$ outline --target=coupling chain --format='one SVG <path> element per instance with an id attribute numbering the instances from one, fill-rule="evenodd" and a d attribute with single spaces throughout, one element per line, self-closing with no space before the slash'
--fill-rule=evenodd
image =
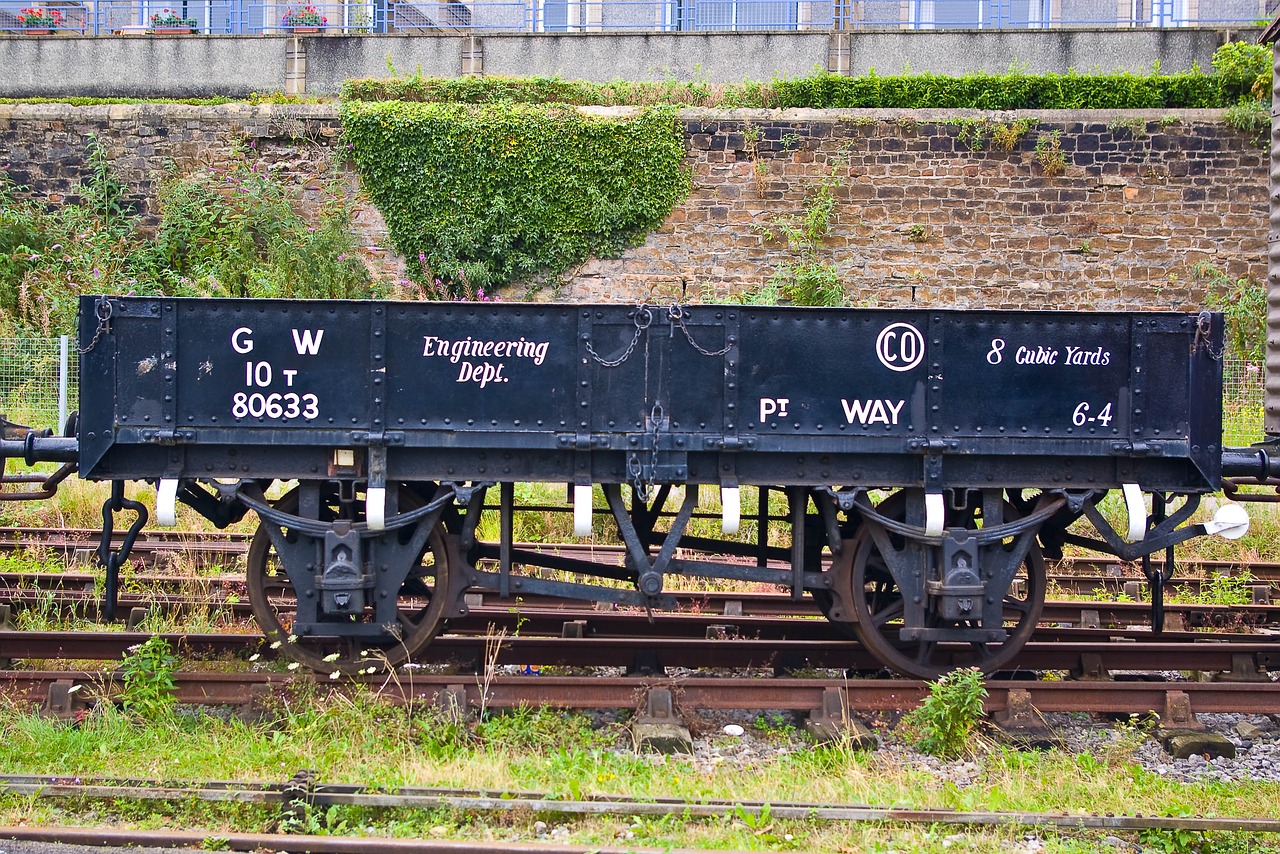
<path id="1" fill-rule="evenodd" d="M 1211 313 L 1202 310 L 1197 318 L 1195 336 L 1192 352 L 1199 350 L 1203 346 L 1213 361 L 1220 361 L 1223 355 L 1224 347 L 1214 351 L 1209 345 L 1209 337 L 1212 325 Z"/>
<path id="2" fill-rule="evenodd" d="M 655 311 L 645 304 L 639 304 L 632 315 L 635 325 L 635 332 L 632 339 L 623 352 L 617 358 L 605 358 L 596 351 L 589 340 L 585 343 L 588 354 L 597 362 L 606 367 L 616 367 L 622 364 L 632 355 L 644 331 L 652 325 Z M 671 335 L 678 328 L 695 351 L 707 357 L 718 357 L 727 354 L 733 347 L 733 341 L 729 340 L 724 347 L 718 350 L 711 350 L 701 345 L 696 341 L 687 325 L 687 319 L 690 315 L 688 308 L 673 302 L 665 311 L 672 328 Z"/>
<path id="3" fill-rule="evenodd" d="M 586 343 L 586 349 L 589 355 L 597 362 L 606 367 L 616 367 L 622 364 L 630 357 L 638 343 L 642 334 L 653 322 L 652 312 L 648 306 L 640 303 L 632 314 L 635 326 L 635 332 L 631 341 L 622 354 L 614 359 L 607 359 L 599 355 L 592 346 L 589 339 Z"/>
<path id="4" fill-rule="evenodd" d="M 100 296 L 95 306 L 95 312 L 98 322 L 94 335 L 88 346 L 84 348 L 77 347 L 78 354 L 85 355 L 94 349 L 103 334 L 110 332 L 110 322 L 112 315 L 112 304 L 106 296 Z"/>
<path id="5" fill-rule="evenodd" d="M 640 462 L 638 454 L 632 453 L 627 462 L 627 472 L 631 479 L 631 484 L 638 499 L 647 503 L 652 495 L 658 463 L 658 447 L 659 435 L 665 412 L 660 402 L 655 402 L 650 415 L 649 435 L 650 441 L 648 472 Z"/>
<path id="6" fill-rule="evenodd" d="M 676 303 L 672 303 L 667 310 L 673 330 L 677 327 L 681 330 L 691 346 L 700 354 L 710 357 L 716 357 L 724 355 L 732 349 L 734 343 L 730 340 L 721 350 L 711 351 L 703 347 L 696 342 L 686 324 L 686 319 L 689 315 L 688 309 Z"/>

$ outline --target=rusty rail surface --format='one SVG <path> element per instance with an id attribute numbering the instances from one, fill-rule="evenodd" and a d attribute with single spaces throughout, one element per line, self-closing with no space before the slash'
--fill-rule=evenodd
<path id="1" fill-rule="evenodd" d="M 609 636 L 559 637 L 503 634 L 499 628 L 485 634 L 439 636 L 418 658 L 417 664 L 449 664 L 477 670 L 483 664 L 525 665 L 532 664 L 578 667 L 623 667 L 632 672 L 658 672 L 665 666 L 692 668 L 765 668 L 777 671 L 830 668 L 878 672 L 882 665 L 854 641 L 832 639 L 824 622 L 808 621 L 809 630 L 827 631 L 827 638 L 756 638 L 717 634 L 713 637 L 669 636 Z M 1232 673 L 1241 678 L 1263 678 L 1263 672 L 1280 670 L 1280 635 L 1215 635 L 1196 642 L 1178 638 L 1138 641 L 1115 637 L 1110 630 L 1046 629 L 1046 639 L 1056 633 L 1059 640 L 1032 640 L 1007 669 L 1028 671 L 1063 670 L 1091 673 L 1113 671 L 1189 670 Z M 7 632 L 0 632 L 0 660 L 111 660 L 120 658 L 152 635 L 132 632 Z M 221 656 L 272 659 L 279 653 L 256 634 L 164 634 L 171 647 L 186 656 Z M 796 620 L 797 634 L 805 635 L 804 622 Z"/>
<path id="2" fill-rule="evenodd" d="M 206 566 L 235 561 L 247 551 L 250 535 L 236 532 L 206 532 L 151 530 L 139 538 L 133 547 L 132 558 L 137 564 L 150 565 L 162 559 L 186 558 L 196 565 Z M 1137 564 L 1127 564 L 1109 556 L 1074 556 L 1052 562 L 1052 578 L 1062 588 L 1088 593 L 1097 587 L 1116 592 L 1126 582 L 1145 582 Z M 101 534 L 93 529 L 49 529 L 25 527 L 0 527 L 0 551 L 12 551 L 36 547 L 61 555 L 70 564 L 91 562 Z M 1207 560 L 1180 561 L 1172 586 L 1185 585 L 1196 590 L 1207 580 L 1219 576 L 1233 576 L 1247 570 L 1260 584 L 1280 585 L 1280 563 Z M 593 555 L 600 558 L 623 557 L 625 548 L 621 545 L 589 543 L 514 543 L 516 550 L 552 554 Z M 229 572 L 224 578 L 232 582 L 243 582 L 243 577 Z M 1152 566 L 1162 567 L 1162 560 L 1153 559 Z M 156 580 L 171 580 L 173 576 L 161 576 Z M 122 540 L 118 531 L 114 540 Z"/>
<path id="3" fill-rule="evenodd" d="M 824 619 L 815 619 L 821 614 L 812 600 L 795 601 L 785 594 L 711 594 L 671 591 L 679 610 L 655 613 L 651 621 L 637 611 L 599 610 L 579 601 L 532 595 L 509 599 L 483 594 L 470 595 L 471 614 L 449 622 L 449 631 L 456 633 L 483 633 L 491 627 L 514 632 L 518 627 L 526 634 L 561 634 L 568 623 L 581 623 L 583 633 L 676 636 L 702 635 L 716 626 L 733 636 L 752 637 L 828 638 L 839 633 Z M 244 590 L 194 578 L 183 593 L 126 593 L 119 596 L 119 606 L 135 620 L 151 613 L 213 612 L 244 624 L 249 631 L 253 617 Z M 1188 629 L 1232 629 L 1242 631 L 1280 625 L 1280 604 L 1222 605 L 1167 603 L 1165 638 L 1204 639 Z M 1042 626 L 1094 628 L 1123 633 L 1149 631 L 1150 605 L 1140 602 L 1103 602 L 1091 600 L 1061 600 L 1046 602 L 1040 621 Z M 84 586 L 6 589 L 0 573 L 0 605 L 7 604 L 12 615 L 30 607 L 94 620 L 99 616 L 99 599 L 90 576 Z M 69 582 L 52 575 L 54 584 Z"/>
<path id="4" fill-rule="evenodd" d="M 337 805 L 392 809 L 450 809 L 491 812 L 529 811 L 579 815 L 724 817 L 747 813 L 794 820 L 916 823 L 999 826 L 1049 826 L 1073 829 L 1138 830 L 1151 829 L 1280 833 L 1280 820 L 1271 818 L 1098 815 L 1021 811 L 965 811 L 943 808 L 912 808 L 823 803 L 736 801 L 701 799 L 695 802 L 671 798 L 640 799 L 612 794 L 567 799 L 526 791 L 398 787 L 395 792 L 371 790 L 367 787 L 313 782 L 298 793 L 296 783 L 197 782 L 179 785 L 133 780 L 82 781 L 56 777 L 0 776 L 0 792 L 50 798 L 100 798 L 126 800 L 197 800 L 286 806 L 301 795 L 310 806 L 325 807 Z M 259 834 L 238 834 L 272 850 L 281 850 L 271 840 L 283 840 L 289 849 L 324 850 L 310 844 L 335 837 L 270 836 Z M 137 831 L 130 830 L 120 843 L 96 843 L 138 845 Z M 0 838 L 38 838 L 9 835 L 24 828 L 0 828 Z M 165 830 L 155 839 L 172 840 L 188 838 Z M 115 831 L 79 830 L 77 834 L 111 834 Z M 101 836 L 78 836 L 77 841 L 108 838 Z M 365 839 L 373 847 L 386 840 Z M 539 844 L 537 851 L 553 850 Z"/>
<path id="5" fill-rule="evenodd" d="M 316 676 L 315 683 L 346 691 L 358 686 L 395 703 L 444 703 L 457 708 L 511 708 L 531 706 L 584 709 L 641 709 L 650 690 L 667 688 L 678 707 L 729 710 L 778 710 L 821 714 L 830 707 L 830 691 L 838 695 L 840 705 L 852 712 L 899 711 L 914 708 L 930 691 L 927 682 L 892 679 L 694 677 L 518 676 L 434 674 L 411 671 L 335 682 Z M 1133 715 L 1158 714 L 1163 725 L 1195 727 L 1195 713 L 1274 713 L 1280 706 L 1280 682 L 1166 682 L 1076 681 L 1049 682 L 997 679 L 987 681 L 987 712 L 1033 709 L 1043 712 L 1089 712 Z M 55 713 L 71 716 L 97 699 L 113 697 L 118 688 L 113 674 L 100 671 L 0 671 L 0 685 L 6 696 L 18 702 L 41 703 Z M 183 703 L 253 707 L 275 692 L 314 678 L 308 675 L 253 673 L 184 672 L 176 675 L 177 699 Z"/>

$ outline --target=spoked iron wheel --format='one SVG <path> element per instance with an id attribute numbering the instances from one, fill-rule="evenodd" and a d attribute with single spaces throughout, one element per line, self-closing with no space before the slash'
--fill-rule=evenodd
<path id="1" fill-rule="evenodd" d="M 354 674 L 391 668 L 411 658 L 427 646 L 441 626 L 445 597 L 434 592 L 447 589 L 449 568 L 443 523 L 437 522 L 399 592 L 396 633 L 400 636 L 377 641 L 316 633 L 301 637 L 292 631 L 297 608 L 297 595 L 273 545 L 263 522 L 254 533 L 247 555 L 246 578 L 252 612 L 266 637 L 292 658 L 317 671 Z M 417 509 L 426 503 L 414 490 L 399 486 L 398 497 L 401 512 Z M 335 521 L 343 513 L 335 495 L 325 494 L 321 502 L 322 521 Z M 271 504 L 284 513 L 298 514 L 299 492 L 295 488 Z M 410 525 L 382 535 L 408 543 L 415 527 Z M 287 542 L 295 542 L 303 535 L 286 527 L 283 533 Z M 351 616 L 350 621 L 372 621 L 373 608 L 369 605 L 364 616 Z M 362 521 L 362 512 L 357 512 L 353 521 Z M 363 509 L 363 500 L 352 505 Z"/>
<path id="2" fill-rule="evenodd" d="M 1032 543 L 1003 601 L 1003 624 L 1008 636 L 1003 642 L 942 642 L 930 640 L 904 641 L 900 638 L 905 609 L 902 594 L 866 524 L 846 546 L 845 558 L 832 571 L 851 571 L 855 619 L 850 625 L 859 641 L 885 665 L 903 674 L 930 680 L 957 668 L 974 666 L 989 674 L 1006 666 L 1031 638 L 1043 608 L 1046 582 L 1046 567 L 1037 543 Z M 876 508 L 883 515 L 900 520 L 905 518 L 905 500 L 899 492 Z M 945 621 L 931 610 L 926 610 L 926 627 L 978 628 L 981 621 Z M 974 513 L 952 514 L 947 518 L 947 526 L 976 528 L 981 517 Z M 1005 522 L 1020 517 L 1012 505 L 1004 504 Z M 890 535 L 895 548 L 903 544 L 897 535 Z"/>

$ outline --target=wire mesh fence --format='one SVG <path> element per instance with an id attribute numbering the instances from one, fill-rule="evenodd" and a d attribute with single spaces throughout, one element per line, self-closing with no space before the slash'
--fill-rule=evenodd
<path id="1" fill-rule="evenodd" d="M 68 409 L 75 410 L 78 396 L 78 352 L 65 336 L 61 338 L 0 338 L 0 413 L 13 422 L 38 428 L 53 427 L 60 433 Z"/>
<path id="2" fill-rule="evenodd" d="M 74 410 L 77 406 L 79 365 L 78 350 L 65 338 L 36 339 L 26 338 L 0 338 L 0 413 L 12 421 L 35 427 L 62 427 L 68 409 Z M 1223 426 L 1223 445 L 1243 446 L 1263 439 L 1264 369 L 1262 362 L 1228 359 L 1224 363 Z"/>
<path id="3" fill-rule="evenodd" d="M 1227 446 L 1243 446 L 1262 440 L 1264 436 L 1264 382 L 1265 372 L 1263 363 L 1245 360 L 1224 359 L 1223 428 L 1223 444 Z"/>

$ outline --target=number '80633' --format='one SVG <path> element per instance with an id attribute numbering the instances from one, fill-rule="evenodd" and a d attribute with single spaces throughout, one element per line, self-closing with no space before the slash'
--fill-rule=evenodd
<path id="1" fill-rule="evenodd" d="M 232 414 L 236 418 L 253 417 L 282 418 L 289 419 L 301 417 L 310 420 L 318 417 L 318 396 L 313 393 L 299 394 L 291 392 L 266 394 L 258 392 L 250 393 L 238 392 L 233 395 Z"/>

